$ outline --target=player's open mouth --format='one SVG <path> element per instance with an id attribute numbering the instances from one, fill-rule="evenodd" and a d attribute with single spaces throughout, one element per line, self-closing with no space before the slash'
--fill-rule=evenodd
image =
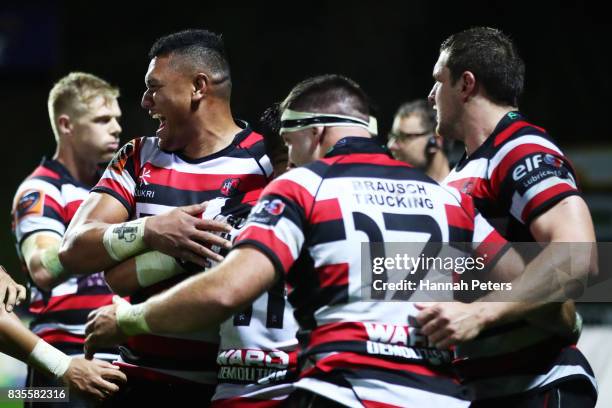
<path id="1" fill-rule="evenodd" d="M 160 122 L 159 127 L 157 130 L 157 132 L 159 132 L 165 128 L 166 124 L 166 118 L 159 114 L 156 113 L 151 115 L 154 119 L 158 119 Z"/>

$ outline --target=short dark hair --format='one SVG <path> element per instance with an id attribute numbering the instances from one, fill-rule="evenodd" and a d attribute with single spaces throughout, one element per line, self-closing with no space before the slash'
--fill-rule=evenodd
<path id="1" fill-rule="evenodd" d="M 216 85 L 228 80 L 231 89 L 231 80 L 230 69 L 226 54 L 224 43 L 221 35 L 206 30 L 198 29 L 189 29 L 167 35 L 156 40 L 149 52 L 149 58 L 152 59 L 156 57 L 165 56 L 172 54 L 179 55 L 185 58 L 194 66 L 200 69 L 204 69 L 208 71 L 212 77 L 211 79 Z"/>
<path id="2" fill-rule="evenodd" d="M 525 66 L 515 45 L 510 38 L 498 29 L 487 27 L 474 27 L 452 35 L 443 42 L 440 48 L 440 52 L 447 51 L 449 55 L 447 62 L 453 84 L 455 83 L 465 71 L 470 71 L 484 87 L 491 100 L 497 103 L 518 106 L 518 100 L 523 91 L 525 71 Z"/>
<path id="3" fill-rule="evenodd" d="M 341 75 L 333 74 L 327 74 L 306 79 L 295 86 L 291 91 L 289 95 L 281 105 L 281 112 L 286 109 L 298 110 L 319 113 L 326 113 L 339 114 L 356 117 L 365 120 L 369 120 L 370 110 L 370 106 L 368 97 L 359 85 L 354 81 Z"/>
<path id="4" fill-rule="evenodd" d="M 427 131 L 434 131 L 437 125 L 436 112 L 431 105 L 426 99 L 419 99 L 403 103 L 398 109 L 394 117 L 398 117 L 403 118 L 415 114 L 421 118 L 422 124 Z"/>

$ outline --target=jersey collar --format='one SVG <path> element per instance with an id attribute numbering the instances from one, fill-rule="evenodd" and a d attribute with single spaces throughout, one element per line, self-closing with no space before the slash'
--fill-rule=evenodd
<path id="1" fill-rule="evenodd" d="M 89 190 L 92 186 L 86 185 L 75 179 L 65 166 L 60 162 L 54 159 L 50 159 L 44 156 L 39 166 L 44 167 L 58 174 L 61 180 L 64 180 L 72 184 Z M 102 172 L 98 171 L 100 177 Z"/>
<path id="2" fill-rule="evenodd" d="M 380 145 L 378 141 L 374 138 L 348 136 L 341 139 L 325 154 L 325 158 L 354 153 L 359 153 L 382 154 L 390 155 L 387 149 Z"/>
<path id="3" fill-rule="evenodd" d="M 503 116 L 487 139 L 468 157 L 465 151 L 455 166 L 456 169 L 461 170 L 470 160 L 484 156 L 489 149 L 494 143 L 496 136 L 498 135 L 514 123 L 522 120 L 526 120 L 526 118 L 520 111 L 510 111 Z"/>

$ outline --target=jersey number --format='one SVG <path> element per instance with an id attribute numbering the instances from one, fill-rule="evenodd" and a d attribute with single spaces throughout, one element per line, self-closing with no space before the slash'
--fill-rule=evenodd
<path id="1" fill-rule="evenodd" d="M 284 284 L 284 280 L 278 279 L 274 286 L 268 291 L 268 301 L 266 311 L 266 327 L 271 328 L 282 329 L 285 307 Z M 252 305 L 240 312 L 234 315 L 234 326 L 249 326 L 252 318 L 253 310 Z"/>
<path id="2" fill-rule="evenodd" d="M 376 222 L 372 218 L 365 214 L 360 212 L 353 212 L 353 219 L 356 230 L 363 232 L 367 235 L 369 242 L 371 259 L 378 257 L 385 258 L 385 250 L 384 245 L 378 245 L 374 244 L 385 242 L 385 231 L 393 231 L 412 232 L 429 234 L 429 238 L 419 256 L 428 257 L 435 257 L 441 250 L 442 233 L 438 224 L 434 218 L 428 215 L 420 214 L 408 214 L 382 213 L 384 222 L 384 229 L 382 230 Z M 421 267 L 406 277 L 406 280 L 421 280 L 429 271 Z M 406 300 L 412 295 L 412 291 L 396 291 L 392 299 L 395 300 Z M 371 299 L 385 299 L 385 291 L 381 290 L 375 290 L 372 284 L 370 295 Z M 387 283 L 388 277 L 386 269 L 380 274 L 376 274 L 372 273 L 371 279 L 381 280 Z"/>

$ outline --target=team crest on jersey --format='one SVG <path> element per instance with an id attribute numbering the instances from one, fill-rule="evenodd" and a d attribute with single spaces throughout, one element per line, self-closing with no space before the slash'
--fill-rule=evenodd
<path id="1" fill-rule="evenodd" d="M 236 193 L 238 189 L 238 185 L 240 184 L 240 179 L 238 178 L 229 178 L 224 180 L 220 189 L 221 194 L 225 196 L 230 196 Z"/>
<path id="2" fill-rule="evenodd" d="M 545 154 L 543 160 L 545 163 L 553 167 L 557 168 L 561 168 L 563 165 L 563 160 L 551 154 Z"/>
<path id="3" fill-rule="evenodd" d="M 286 206 L 284 202 L 279 199 L 275 199 L 271 200 L 263 200 L 258 203 L 253 209 L 250 218 L 251 222 L 252 221 L 269 225 L 276 225 Z"/>
<path id="4" fill-rule="evenodd" d="M 42 215 L 44 210 L 44 192 L 37 190 L 26 190 L 19 199 L 17 203 L 16 210 L 16 217 L 18 220 L 25 216 L 34 214 L 38 215 Z"/>
<path id="5" fill-rule="evenodd" d="M 116 173 L 120 175 L 123 171 L 128 160 L 133 154 L 135 150 L 134 141 L 130 141 L 121 148 L 115 155 L 109 165 L 110 168 Z"/>
<path id="6" fill-rule="evenodd" d="M 465 194 L 471 195 L 472 191 L 473 192 L 475 185 L 476 184 L 472 181 L 468 181 L 464 183 L 460 189 L 461 192 Z"/>

